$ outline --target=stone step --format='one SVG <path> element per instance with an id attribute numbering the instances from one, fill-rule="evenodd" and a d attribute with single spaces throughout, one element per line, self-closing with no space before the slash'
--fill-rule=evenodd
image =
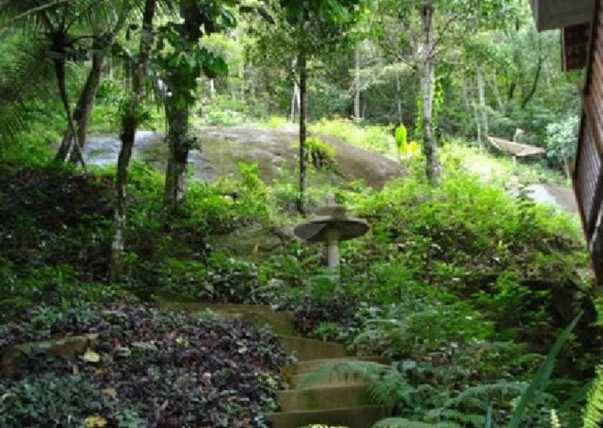
<path id="1" fill-rule="evenodd" d="M 343 358 L 349 356 L 344 346 L 340 344 L 331 342 L 324 342 L 317 340 L 304 338 L 296 336 L 285 335 L 281 335 L 280 340 L 283 348 L 287 351 L 295 354 L 299 361 L 304 361 L 320 359 Z"/>
<path id="2" fill-rule="evenodd" d="M 296 375 L 286 380 L 291 389 L 305 390 L 306 389 L 326 387 L 330 386 L 345 387 L 365 386 L 369 384 L 368 380 L 363 377 L 356 374 L 346 373 L 333 373 L 318 377 L 313 378 L 310 382 L 308 379 L 308 373 L 304 374 Z"/>
<path id="3" fill-rule="evenodd" d="M 371 403 L 368 385 L 358 385 L 354 386 L 330 386 L 300 390 L 290 390 L 280 391 L 277 395 L 282 412 L 309 410 L 326 410 L 371 405 Z"/>
<path id="4" fill-rule="evenodd" d="M 239 319 L 259 327 L 267 327 L 273 330 L 274 334 L 290 336 L 295 334 L 294 323 L 294 316 L 291 312 L 281 311 L 274 311 L 271 307 L 266 305 L 222 304 L 216 304 L 178 301 L 156 298 L 156 300 L 162 309 L 173 310 L 179 310 L 191 313 L 201 313 L 206 311 L 210 311 L 228 318 L 235 319 Z"/>
<path id="5" fill-rule="evenodd" d="M 357 358 L 346 358 L 314 360 L 299 363 L 282 370 L 283 378 L 287 382 L 291 389 L 303 389 L 334 386 L 351 386 L 366 385 L 370 382 L 366 377 L 350 371 L 345 368 L 346 363 L 363 362 L 369 362 L 379 364 L 386 368 L 383 359 L 377 357 L 369 358 L 355 357 Z M 328 370 L 321 370 L 322 366 Z"/>
<path id="6" fill-rule="evenodd" d="M 304 427 L 311 424 L 318 424 L 351 428 L 371 428 L 374 424 L 380 420 L 388 417 L 390 413 L 386 407 L 373 405 L 374 406 L 362 406 L 323 410 L 317 410 L 297 411 L 268 414 L 268 420 L 273 423 L 274 428 L 297 428 Z"/>
<path id="7" fill-rule="evenodd" d="M 29 358 L 35 357 L 38 354 L 44 354 L 60 358 L 71 359 L 85 353 L 87 350 L 95 347 L 98 339 L 98 334 L 84 334 L 86 335 L 68 336 L 61 338 L 20 344 L 4 349 L 0 352 L 0 377 L 8 376 L 13 376 L 18 373 L 20 365 Z"/>
<path id="8" fill-rule="evenodd" d="M 364 362 L 370 362 L 382 364 L 387 364 L 387 360 L 382 357 L 344 357 L 342 358 L 329 358 L 301 361 L 295 364 L 285 367 L 281 369 L 283 376 L 288 377 L 309 372 L 314 371 L 326 365 L 334 365 L 340 363 L 353 362 L 357 361 Z"/>

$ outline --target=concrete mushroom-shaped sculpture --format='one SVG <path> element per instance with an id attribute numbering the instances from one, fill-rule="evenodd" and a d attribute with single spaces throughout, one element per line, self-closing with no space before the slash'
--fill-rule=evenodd
<path id="1" fill-rule="evenodd" d="M 339 242 L 356 238 L 366 234 L 369 229 L 368 223 L 364 220 L 346 216 L 346 208 L 336 203 L 335 198 L 333 194 L 327 194 L 326 199 L 326 206 L 319 208 L 316 212 L 316 216 L 305 222 L 297 226 L 294 231 L 296 236 L 308 242 L 326 242 L 328 250 L 328 267 L 332 274 L 337 274 L 340 262 L 339 246 Z"/>

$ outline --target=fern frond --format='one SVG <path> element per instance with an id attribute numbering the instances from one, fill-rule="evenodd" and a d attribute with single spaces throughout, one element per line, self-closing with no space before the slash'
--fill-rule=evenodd
<path id="1" fill-rule="evenodd" d="M 555 410 L 551 410 L 550 412 L 551 428 L 562 428 L 561 420 L 560 419 L 556 411 Z"/>
<path id="2" fill-rule="evenodd" d="M 426 423 L 414 421 L 402 418 L 388 418 L 380 421 L 372 427 L 375 428 L 433 428 L 434 425 Z"/>
<path id="3" fill-rule="evenodd" d="M 584 410 L 583 417 L 583 424 L 584 428 L 597 428 L 603 425 L 603 366 L 599 366 L 597 370 L 597 376 L 589 393 L 587 403 Z"/>
<path id="4" fill-rule="evenodd" d="M 497 383 L 489 384 L 479 385 L 465 389 L 464 391 L 455 397 L 450 399 L 445 405 L 445 407 L 454 407 L 469 399 L 474 398 L 486 399 L 491 398 L 496 395 L 503 397 L 518 396 L 524 392 L 527 386 L 525 382 L 516 382 L 502 381 Z"/>
<path id="5" fill-rule="evenodd" d="M 345 379 L 364 379 L 372 383 L 378 379 L 389 370 L 388 366 L 374 362 L 352 361 L 329 363 L 323 365 L 316 370 L 302 376 L 297 388 L 300 389 L 305 389 L 319 383 L 334 377 L 342 377 Z"/>
<path id="6" fill-rule="evenodd" d="M 482 414 L 465 413 L 465 412 L 453 409 L 435 409 L 428 412 L 426 416 L 424 416 L 424 420 L 442 424 L 444 423 L 456 426 L 479 428 L 482 428 L 486 423 L 486 417 Z M 438 422 L 440 421 L 446 421 L 444 422 Z"/>
<path id="7" fill-rule="evenodd" d="M 404 418 L 388 418 L 378 422 L 372 428 L 461 428 L 461 426 L 456 424 L 448 423 L 443 423 L 433 424 L 416 421 L 409 420 Z"/>

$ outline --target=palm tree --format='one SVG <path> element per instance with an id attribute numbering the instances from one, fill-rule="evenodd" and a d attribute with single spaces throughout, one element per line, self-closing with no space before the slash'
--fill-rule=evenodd
<path id="1" fill-rule="evenodd" d="M 61 101 L 67 125 L 62 144 L 57 154 L 57 159 L 63 161 L 70 157 L 72 161 L 84 163 L 81 151 L 85 144 L 88 123 L 101 77 L 104 61 L 119 32 L 125 24 L 131 9 L 132 1 L 124 0 L 117 2 L 105 0 L 3 0 L 0 17 L 0 29 L 21 33 L 30 49 L 31 65 L 40 64 L 39 70 L 46 73 L 35 75 L 43 79 L 49 79 L 47 63 L 51 63 L 57 92 Z M 79 95 L 79 100 L 73 113 L 67 89 L 67 65 L 76 62 L 82 62 L 90 56 L 92 60 L 87 80 Z M 23 117 L 18 110 L 26 110 L 28 94 L 30 102 L 36 101 L 37 93 L 29 91 L 9 93 L 5 90 L 3 100 L 10 102 L 17 117 Z M 37 82 L 23 81 L 23 75 L 29 79 L 30 74 L 20 73 L 17 67 L 12 75 L 15 80 L 4 79 L 3 85 L 22 88 L 26 86 L 35 87 Z M 14 135 L 19 126 L 13 126 L 10 135 Z M 38 93 L 48 95 L 48 91 Z M 10 26 L 1 24 L 10 22 Z"/>

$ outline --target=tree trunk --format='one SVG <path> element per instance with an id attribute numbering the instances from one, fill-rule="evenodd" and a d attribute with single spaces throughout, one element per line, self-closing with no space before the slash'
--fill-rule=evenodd
<path id="1" fill-rule="evenodd" d="M 491 78 L 493 79 L 488 79 L 487 81 L 490 85 L 494 94 L 497 104 L 499 110 L 502 114 L 506 114 L 506 106 L 502 98 L 496 77 L 496 75 L 495 75 Z"/>
<path id="2" fill-rule="evenodd" d="M 467 78 L 465 76 L 463 79 L 463 91 L 465 106 L 467 113 L 472 115 L 475 123 L 476 131 L 476 137 L 479 144 L 481 147 L 483 144 L 481 126 L 478 110 L 477 104 L 474 99 L 472 101 L 470 94 L 468 86 Z"/>
<path id="3" fill-rule="evenodd" d="M 355 51 L 355 69 L 354 92 L 354 119 L 359 121 L 361 118 L 361 98 L 360 65 L 360 48 L 357 44 Z"/>
<path id="4" fill-rule="evenodd" d="M 239 77 L 240 82 L 239 93 L 240 101 L 245 104 L 245 94 L 246 82 L 245 69 L 246 63 L 244 63 L 240 70 Z"/>
<path id="5" fill-rule="evenodd" d="M 91 114 L 93 109 L 97 91 L 101 81 L 102 68 L 104 63 L 105 57 L 104 53 L 99 53 L 99 47 L 96 47 L 93 56 L 92 67 L 85 85 L 80 97 L 74 118 L 77 125 L 77 132 L 76 139 L 73 145 L 69 159 L 73 163 L 81 162 L 83 159 L 83 151 L 87 140 L 88 126 Z"/>
<path id="6" fill-rule="evenodd" d="M 169 100 L 166 104 L 166 110 L 168 126 L 168 136 L 169 154 L 166 174 L 164 200 L 165 205 L 169 211 L 175 211 L 186 192 L 186 170 L 188 159 L 189 150 L 193 146 L 194 142 L 189 133 L 189 115 L 190 111 L 188 107 Z M 176 99 L 179 94 L 173 94 Z"/>
<path id="7" fill-rule="evenodd" d="M 523 99 L 521 107 L 523 111 L 527 106 L 535 94 L 538 87 L 539 82 L 543 66 L 544 60 L 543 56 L 541 54 L 538 59 L 537 67 L 536 71 L 530 90 Z"/>
<path id="8" fill-rule="evenodd" d="M 479 102 L 479 108 L 480 118 L 485 138 L 487 138 L 489 134 L 489 122 L 488 118 L 486 102 L 485 93 L 485 83 L 483 74 L 480 66 L 478 65 L 476 69 L 477 83 Z"/>
<path id="9" fill-rule="evenodd" d="M 294 82 L 293 91 L 291 102 L 290 121 L 291 123 L 295 123 L 296 113 L 300 108 L 300 100 L 299 87 L 297 82 Z"/>
<path id="10" fill-rule="evenodd" d="M 121 145 L 117 166 L 117 170 L 115 182 L 115 202 L 112 243 L 111 276 L 114 281 L 119 279 L 123 272 L 123 256 L 125 249 L 125 234 L 127 218 L 127 187 L 129 166 L 135 141 L 135 137 L 137 128 L 137 121 L 135 115 L 127 114 L 122 118 Z"/>
<path id="11" fill-rule="evenodd" d="M 102 70 L 106 57 L 105 51 L 112 46 L 117 35 L 125 23 L 128 14 L 123 10 L 115 26 L 108 34 L 97 34 L 94 38 L 92 48 L 93 52 L 92 65 L 85 84 L 81 91 L 76 108 L 56 156 L 54 159 L 63 162 L 68 159 L 74 163 L 80 163 L 85 166 L 82 152 L 86 142 L 89 121 L 102 75 Z M 65 96 L 63 103 L 67 101 Z"/>
<path id="12" fill-rule="evenodd" d="M 421 14 L 423 26 L 424 37 L 423 54 L 424 52 L 422 76 L 423 122 L 423 146 L 426 159 L 426 175 L 429 181 L 433 183 L 437 183 L 439 176 L 439 164 L 437 158 L 437 151 L 436 142 L 433 130 L 433 109 L 435 82 L 435 72 L 433 28 L 433 21 L 434 7 L 430 4 L 424 4 L 421 8 Z"/>
<path id="13" fill-rule="evenodd" d="M 507 94 L 507 100 L 509 104 L 513 99 L 514 99 L 517 86 L 517 84 L 514 80 L 509 86 Z"/>
<path id="14" fill-rule="evenodd" d="M 133 78 L 132 87 L 132 97 L 122 118 L 121 145 L 118 161 L 115 185 L 115 205 L 112 244 L 111 277 L 115 280 L 119 279 L 123 270 L 123 255 L 125 248 L 125 234 L 127 218 L 127 189 L 129 165 L 134 147 L 139 115 L 137 110 L 143 102 L 144 94 L 144 80 L 151 48 L 154 40 L 153 27 L 153 20 L 155 15 L 157 0 L 146 0 L 143 15 L 142 34 L 140 44 L 138 62 Z"/>
<path id="15" fill-rule="evenodd" d="M 477 101 L 472 101 L 473 107 L 474 118 L 476 126 L 476 134 L 478 143 L 482 148 L 484 144 L 482 130 L 482 123 L 480 118 L 479 109 Z"/>
<path id="16" fill-rule="evenodd" d="M 400 73 L 398 70 L 396 73 L 396 91 L 397 107 L 398 123 L 401 124 L 403 123 L 403 115 L 402 100 L 401 79 Z"/>
<path id="17" fill-rule="evenodd" d="M 305 202 L 307 183 L 306 152 L 306 131 L 307 101 L 307 70 L 305 53 L 302 51 L 299 56 L 299 62 L 298 62 L 300 81 L 300 86 L 299 90 L 300 98 L 299 136 L 300 141 L 299 142 L 299 187 L 298 210 L 300 213 L 304 213 L 305 209 Z"/>
<path id="18" fill-rule="evenodd" d="M 215 96 L 215 91 L 216 93 L 215 86 L 215 81 L 214 79 L 210 79 L 209 82 L 210 94 L 210 98 L 214 98 Z"/>
<path id="19" fill-rule="evenodd" d="M 56 76 L 59 93 L 62 104 L 67 122 L 67 133 L 71 136 L 77 135 L 76 129 L 73 118 L 66 88 L 66 79 L 65 62 L 65 58 L 60 58 L 54 60 L 55 70 L 55 76 Z M 72 138 L 68 139 L 72 141 Z"/>

